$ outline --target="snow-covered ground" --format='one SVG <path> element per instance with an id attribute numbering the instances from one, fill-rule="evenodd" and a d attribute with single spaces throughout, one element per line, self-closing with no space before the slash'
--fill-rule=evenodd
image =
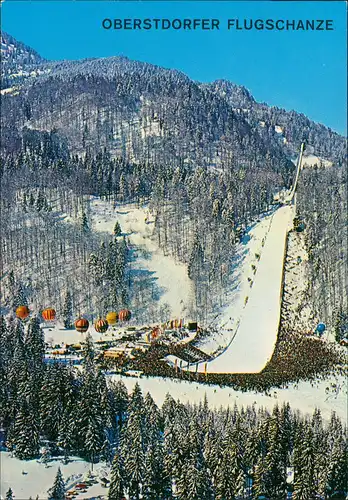
<path id="1" fill-rule="evenodd" d="M 0 94 L 3 95 L 10 93 L 12 93 L 17 89 L 14 87 L 9 87 L 11 88 L 7 88 L 0 90 Z"/>
<path id="2" fill-rule="evenodd" d="M 213 385 L 204 385 L 194 382 L 182 381 L 178 379 L 163 379 L 158 377 L 146 378 L 123 377 L 119 375 L 109 375 L 113 381 L 122 380 L 130 392 L 138 382 L 144 394 L 150 392 L 156 403 L 161 406 L 168 392 L 174 399 L 178 399 L 182 402 L 198 403 L 207 395 L 209 406 L 215 408 L 237 405 L 250 405 L 254 404 L 258 407 L 262 406 L 271 409 L 276 403 L 280 404 L 288 402 L 293 409 L 297 409 L 306 414 L 311 414 L 316 407 L 320 408 L 324 418 L 329 419 L 332 411 L 335 411 L 338 416 L 346 422 L 347 416 L 347 380 L 343 377 L 332 377 L 326 380 L 316 382 L 314 385 L 304 381 L 297 384 L 292 384 L 286 389 L 273 390 L 270 395 L 250 391 L 246 392 L 238 391 L 228 387 L 221 387 Z"/>
<path id="3" fill-rule="evenodd" d="M 68 330 L 64 328 L 61 324 L 57 323 L 56 325 L 49 327 L 43 326 L 43 330 L 45 337 L 45 341 L 50 344 L 54 345 L 59 344 L 68 344 L 77 343 L 85 340 L 87 334 L 79 333 L 74 329 Z M 95 332 L 94 328 L 90 328 L 89 331 L 95 341 L 101 337 Z"/>
<path id="4" fill-rule="evenodd" d="M 254 269 L 243 267 L 249 264 L 247 259 L 241 270 L 242 274 L 241 279 L 245 280 L 241 290 L 245 293 L 237 295 L 237 303 L 231 301 L 230 307 L 226 309 L 223 315 L 224 319 L 228 318 L 223 327 L 231 336 L 227 348 L 207 365 L 207 373 L 257 373 L 261 371 L 271 357 L 276 343 L 280 315 L 282 275 L 286 235 L 292 215 L 292 206 L 283 206 L 272 215 L 268 232 L 260 240 L 258 228 L 254 229 L 254 242 L 248 247 L 249 257 L 254 257 L 257 252 L 260 256 L 260 260 L 255 262 Z M 205 372 L 205 362 L 198 367 L 199 372 Z M 247 281 L 248 276 L 252 278 L 252 283 Z M 249 285 L 245 288 L 245 282 Z"/>
<path id="5" fill-rule="evenodd" d="M 287 140 L 285 136 L 284 135 L 284 128 L 278 125 L 275 125 L 274 128 L 274 130 L 278 136 L 279 140 L 283 142 L 285 145 L 287 142 Z"/>
<path id="6" fill-rule="evenodd" d="M 267 219 L 260 221 L 254 228 L 244 253 L 238 265 L 238 274 L 234 278 L 236 286 L 231 288 L 235 297 L 230 295 L 230 303 L 222 315 L 224 322 L 219 324 L 220 336 L 224 341 L 229 336 L 229 341 L 225 343 L 225 348 L 209 363 L 202 363 L 198 366 L 186 368 L 192 371 L 215 373 L 259 373 L 271 358 L 276 343 L 279 326 L 282 297 L 283 266 L 286 250 L 287 233 L 291 226 L 291 221 L 296 210 L 294 205 L 286 205 L 277 209 L 268 220 L 268 225 L 266 233 L 264 225 Z M 294 184 L 287 198 L 289 203 L 293 201 L 300 171 L 304 145 L 302 143 Z M 245 291 L 245 279 L 249 286 L 249 291 Z M 238 291 L 244 292 L 244 296 L 238 295 Z M 251 263 L 252 274 L 248 267 Z M 255 262 L 249 262 L 253 256 Z M 249 259 L 244 257 L 249 254 Z"/>
<path id="7" fill-rule="evenodd" d="M 303 168 L 306 167 L 312 167 L 321 165 L 325 167 L 330 167 L 332 166 L 332 162 L 314 155 L 307 155 L 309 156 L 304 156 L 303 161 Z"/>
<path id="8" fill-rule="evenodd" d="M 134 205 L 127 205 L 117 206 L 115 210 L 112 205 L 95 198 L 91 203 L 91 210 L 95 230 L 112 233 L 116 221 L 120 222 L 122 232 L 127 235 L 131 244 L 136 246 L 138 255 L 136 261 L 133 265 L 136 269 L 149 271 L 156 280 L 161 292 L 159 305 L 168 305 L 170 310 L 170 317 L 181 318 L 185 316 L 185 309 L 188 303 L 192 302 L 192 283 L 187 274 L 187 269 L 186 265 L 176 261 L 170 256 L 165 256 L 152 236 L 153 228 L 153 223 L 146 207 L 138 207 Z"/>
<path id="9" fill-rule="evenodd" d="M 62 472 L 63 478 L 66 483 L 67 490 L 72 490 L 74 485 L 87 479 L 87 474 L 90 469 L 91 464 L 79 458 L 75 458 L 65 466 L 60 460 L 54 460 L 48 463 L 48 467 L 36 460 L 22 461 L 13 457 L 7 452 L 1 452 L 0 465 L 1 466 L 0 489 L 1 498 L 5 498 L 6 493 L 11 486 L 15 500 L 28 500 L 30 495 L 34 500 L 38 494 L 40 500 L 47 500 L 47 490 L 52 487 L 59 466 Z M 94 484 L 84 493 L 79 493 L 78 499 L 94 498 L 100 495 L 106 495 L 107 490 L 98 483 Z M 97 477 L 104 477 L 107 473 L 109 469 L 103 464 L 95 464 L 93 474 Z"/>
<path id="10" fill-rule="evenodd" d="M 208 354 L 222 352 L 217 358 L 208 364 L 207 372 L 223 373 L 258 372 L 263 368 L 272 354 L 276 340 L 279 318 L 281 275 L 286 230 L 288 226 L 290 207 L 282 207 L 253 225 L 247 233 L 238 248 L 232 273 L 230 277 L 230 288 L 225 298 L 225 303 L 213 321 L 218 331 L 213 335 L 202 340 L 198 346 L 202 351 Z M 114 209 L 112 205 L 94 198 L 91 203 L 91 210 L 93 226 L 98 231 L 112 233 L 116 220 L 120 223 L 123 232 L 137 249 L 137 259 L 132 265 L 147 270 L 155 275 L 162 293 L 159 300 L 163 304 L 168 304 L 171 311 L 171 317 L 185 317 L 185 307 L 191 299 L 192 284 L 187 275 L 186 266 L 163 254 L 152 237 L 153 225 L 146 209 L 128 205 Z M 58 324 L 51 328 L 45 328 L 45 339 L 53 344 L 62 342 L 69 343 L 83 341 L 86 335 L 72 330 L 66 330 Z M 119 329 L 109 330 L 106 335 L 99 335 L 91 325 L 89 332 L 95 340 L 117 337 Z M 205 369 L 205 363 L 198 367 L 202 373 Z M 190 370 L 197 370 L 194 365 Z"/>
<path id="11" fill-rule="evenodd" d="M 135 260 L 131 263 L 133 271 L 148 271 L 151 281 L 155 281 L 160 293 L 157 303 L 157 309 L 164 308 L 169 312 L 166 320 L 177 318 L 185 318 L 186 306 L 192 302 L 193 286 L 188 276 L 186 265 L 176 261 L 170 256 L 165 256 L 157 244 L 156 239 L 152 237 L 153 229 L 153 222 L 146 207 L 138 207 L 133 204 L 119 205 L 114 208 L 112 204 L 94 197 L 91 199 L 90 214 L 94 231 L 112 234 L 117 220 L 120 224 L 123 233 L 135 250 L 133 254 Z M 87 334 L 82 334 L 73 329 L 67 330 L 58 322 L 44 328 L 46 342 L 54 344 L 69 343 L 76 343 L 85 340 Z M 105 335 L 98 334 L 91 324 L 88 331 L 94 340 L 113 339 L 113 334 L 117 337 L 119 331 L 124 330 L 124 328 L 109 329 Z M 63 219 L 69 222 L 75 220 L 65 214 Z M 158 324 L 160 318 L 156 316 L 150 324 Z M 130 324 L 137 324 L 136 311 Z"/>
<path id="12" fill-rule="evenodd" d="M 198 347 L 205 353 L 222 353 L 208 364 L 207 369 L 208 373 L 256 373 L 262 370 L 272 355 L 277 337 L 280 309 L 280 295 L 286 234 L 291 218 L 292 210 L 290 206 L 285 206 L 264 217 L 248 231 L 238 249 L 235 259 L 235 264 L 230 279 L 230 288 L 226 296 L 224 305 L 213 322 L 217 328 L 217 332 L 201 341 Z M 114 209 L 112 205 L 98 199 L 92 199 L 91 210 L 93 226 L 98 231 L 112 233 L 116 220 L 120 223 L 123 232 L 137 249 L 137 259 L 132 265 L 139 269 L 145 269 L 155 275 L 162 294 L 159 299 L 161 304 L 168 304 L 172 317 L 185 317 L 185 307 L 192 298 L 192 284 L 187 275 L 186 266 L 163 254 L 152 236 L 153 224 L 146 208 L 139 208 L 133 205 L 127 205 Z M 85 335 L 72 330 L 65 330 L 59 324 L 54 327 L 45 329 L 45 339 L 53 344 L 62 342 L 69 343 L 77 342 L 85 339 Z M 94 340 L 112 338 L 112 332 L 116 337 L 118 331 L 109 330 L 106 335 L 100 336 L 91 325 L 90 331 Z M 203 362 L 197 369 L 203 373 L 207 366 Z M 191 366 L 190 370 L 195 371 L 197 366 Z"/>
<path id="13" fill-rule="evenodd" d="M 309 168 L 317 166 L 331 167 L 333 163 L 330 161 L 312 154 L 307 154 L 309 155 L 304 155 L 302 161 L 302 168 Z M 293 163 L 297 164 L 297 157 L 296 157 L 292 159 Z"/>
<path id="14" fill-rule="evenodd" d="M 58 323 L 49 327 L 42 324 L 42 326 L 45 338 L 45 341 L 53 346 L 59 344 L 69 344 L 83 342 L 85 341 L 87 335 L 91 334 L 93 341 L 110 340 L 117 340 L 122 331 L 123 333 L 127 327 L 127 325 L 123 327 L 110 327 L 104 335 L 95 331 L 94 325 L 90 324 L 88 331 L 85 333 L 80 333 L 74 329 L 65 329 L 62 324 Z"/>

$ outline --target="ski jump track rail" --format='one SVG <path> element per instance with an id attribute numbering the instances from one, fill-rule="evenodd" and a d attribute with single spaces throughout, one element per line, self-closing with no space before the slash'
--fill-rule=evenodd
<path id="1" fill-rule="evenodd" d="M 301 168 L 303 155 L 305 143 L 301 143 L 300 152 L 298 160 L 297 167 L 296 175 L 292 190 L 291 191 L 289 196 L 290 200 L 290 202 L 292 202 L 294 198 L 296 192 L 299 176 Z"/>

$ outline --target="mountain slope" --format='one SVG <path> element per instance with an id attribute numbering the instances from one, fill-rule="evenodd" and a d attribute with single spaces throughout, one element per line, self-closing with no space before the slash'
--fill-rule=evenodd
<path id="1" fill-rule="evenodd" d="M 22 83 L 26 77 L 30 76 L 30 72 L 34 72 L 32 76 L 37 76 L 39 72 L 37 67 L 46 61 L 33 49 L 18 41 L 10 35 L 4 32 L 1 32 L 1 71 L 2 75 L 1 82 L 1 88 L 5 89 L 14 85 Z"/>
<path id="2" fill-rule="evenodd" d="M 309 119 L 304 115 L 295 111 L 290 111 L 274 106 L 269 106 L 264 103 L 258 103 L 246 88 L 224 80 L 218 80 L 206 86 L 226 99 L 235 111 L 241 114 L 251 127 L 258 130 L 262 137 L 267 137 L 272 144 L 282 142 L 282 147 L 285 153 L 290 156 L 297 154 L 301 142 L 304 140 L 308 143 L 309 147 L 307 152 L 314 153 L 320 157 L 337 162 L 343 162 L 346 156 L 346 142 L 344 138 L 324 125 L 315 122 Z"/>
<path id="3" fill-rule="evenodd" d="M 142 162 L 150 161 L 156 164 L 199 166 L 218 170 L 235 168 L 266 168 L 281 174 L 285 184 L 289 184 L 293 166 L 290 160 L 296 153 L 303 138 L 309 143 L 308 151 L 326 159 L 339 163 L 343 161 L 345 153 L 345 139 L 323 125 L 315 123 L 301 114 L 256 102 L 248 90 L 241 86 L 222 80 L 207 84 L 192 81 L 181 72 L 130 60 L 124 57 L 47 62 L 36 52 L 3 33 L 4 47 L 5 86 L 18 85 L 16 92 L 4 94 L 2 100 L 3 143 L 7 151 L 15 151 L 24 132 L 28 138 L 28 130 L 54 131 L 67 140 L 71 151 L 82 155 L 88 149 L 92 154 L 106 147 L 113 156 L 121 156 L 128 161 Z M 22 71 L 29 66 L 33 71 Z"/>
<path id="4" fill-rule="evenodd" d="M 39 64 L 45 61 L 36 51 L 22 43 L 17 41 L 10 35 L 2 31 L 1 36 L 1 52 L 2 62 L 6 64 L 17 65 L 28 65 Z"/>
<path id="5" fill-rule="evenodd" d="M 105 146 L 113 154 L 135 162 L 151 161 L 157 164 L 173 163 L 179 166 L 184 164 L 222 169 L 237 166 L 265 166 L 283 174 L 287 182 L 293 166 L 285 156 L 280 146 L 276 144 L 270 145 L 262 139 L 257 130 L 252 130 L 246 120 L 233 111 L 228 102 L 220 96 L 201 87 L 180 72 L 160 68 L 147 64 L 132 62 L 124 57 L 52 64 L 50 73 L 26 83 L 17 96 L 3 96 L 3 125 L 20 131 L 25 127 L 44 131 L 56 129 L 68 139 L 71 150 L 78 153 L 85 150 L 96 151 Z"/>

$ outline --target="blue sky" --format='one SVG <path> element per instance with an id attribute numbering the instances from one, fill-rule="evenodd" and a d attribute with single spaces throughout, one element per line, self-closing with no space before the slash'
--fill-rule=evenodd
<path id="1" fill-rule="evenodd" d="M 121 54 L 131 58 L 181 70 L 193 79 L 205 82 L 223 78 L 245 86 L 249 89 L 257 100 L 301 112 L 341 133 L 346 134 L 347 87 L 346 46 L 346 5 L 343 1 L 305 2 L 151 2 L 114 2 L 92 1 L 84 2 L 34 1 L 12 2 L 8 0 L 2 4 L 2 29 L 35 49 L 43 56 L 49 59 L 77 59 L 87 57 L 104 57 Z M 335 30 L 312 32 L 230 31 L 226 30 L 185 32 L 181 31 L 106 31 L 101 28 L 103 18 L 135 18 L 219 18 L 222 24 L 229 18 L 278 19 L 333 19 Z"/>

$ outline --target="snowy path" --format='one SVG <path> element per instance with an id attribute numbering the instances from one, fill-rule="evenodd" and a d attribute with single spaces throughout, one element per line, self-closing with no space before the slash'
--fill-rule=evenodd
<path id="1" fill-rule="evenodd" d="M 146 208 L 137 208 L 134 204 L 117 206 L 115 211 L 111 204 L 94 198 L 91 203 L 92 212 L 95 230 L 112 233 L 116 221 L 120 222 L 122 232 L 126 234 L 131 244 L 136 246 L 140 250 L 135 264 L 136 268 L 149 271 L 156 280 L 161 291 L 160 304 L 165 305 L 167 303 L 171 311 L 171 317 L 178 318 L 185 316 L 185 308 L 192 300 L 192 283 L 187 274 L 187 269 L 186 265 L 176 261 L 171 256 L 165 256 L 152 236 L 153 228 L 153 222 L 146 224 L 145 219 L 148 214 Z"/>
<path id="2" fill-rule="evenodd" d="M 282 275 L 286 236 L 292 213 L 292 206 L 283 206 L 274 213 L 272 221 L 256 271 L 253 285 L 249 292 L 247 302 L 241 313 L 238 323 L 234 325 L 235 330 L 228 348 L 220 355 L 207 364 L 207 373 L 258 373 L 263 369 L 272 355 L 277 337 L 280 314 Z M 202 363 L 198 368 L 198 372 L 204 372 L 206 363 Z M 191 370 L 196 370 L 196 367 L 191 367 Z M 232 309 L 231 314 L 237 312 Z"/>

